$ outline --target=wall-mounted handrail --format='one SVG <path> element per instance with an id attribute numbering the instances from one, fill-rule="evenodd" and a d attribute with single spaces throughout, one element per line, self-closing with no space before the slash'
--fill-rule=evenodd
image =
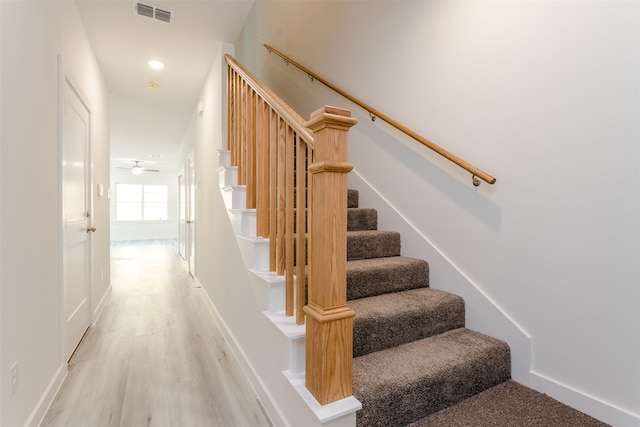
<path id="1" fill-rule="evenodd" d="M 473 177 L 473 183 L 476 187 L 481 183 L 477 178 L 481 179 L 490 184 L 496 183 L 496 178 L 467 162 L 405 126 L 364 102 L 346 92 L 292 59 L 268 44 L 263 45 L 270 53 L 274 53 L 283 59 L 287 64 L 291 64 L 298 68 L 305 73 L 312 79 L 317 80 L 323 84 L 362 108 L 368 112 L 374 121 L 377 117 L 439 154 L 459 166 L 471 173 Z"/>

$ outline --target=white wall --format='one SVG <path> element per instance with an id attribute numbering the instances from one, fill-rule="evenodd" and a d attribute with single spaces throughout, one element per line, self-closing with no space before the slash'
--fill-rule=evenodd
<path id="1" fill-rule="evenodd" d="M 57 109 L 57 55 L 62 55 L 66 66 L 89 99 L 92 107 L 92 131 L 94 183 L 109 183 L 108 158 L 108 97 L 105 85 L 73 2 L 4 2 L 0 4 L 1 73 L 0 178 L 1 207 L 0 240 L 0 343 L 0 424 L 4 426 L 37 425 L 66 371 L 66 361 L 61 360 L 60 317 L 60 240 L 59 171 Z M 94 280 L 93 301 L 94 310 L 98 307 L 109 287 L 109 241 L 108 202 L 95 198 L 94 223 L 99 231 L 94 234 L 94 265 L 97 272 L 104 269 L 104 280 Z M 19 360 L 20 384 L 17 393 L 9 399 L 9 366 Z"/>
<path id="2" fill-rule="evenodd" d="M 111 175 L 111 204 L 111 233 L 110 237 L 111 241 L 135 240 L 170 239 L 177 239 L 178 231 L 178 178 L 176 174 L 161 172 L 155 173 L 151 172 L 138 175 L 134 175 L 126 171 L 114 171 Z M 150 184 L 165 185 L 168 187 L 168 220 L 164 221 L 117 221 L 115 205 L 116 199 L 116 184 Z"/>
<path id="3" fill-rule="evenodd" d="M 529 384 L 601 419 L 617 425 L 636 425 L 640 419 L 640 286 L 640 143 L 640 2 L 486 2 L 436 1 L 323 2 L 257 2 L 238 44 L 237 57 L 270 86 L 305 117 L 324 103 L 352 108 L 360 122 L 350 134 L 350 158 L 360 182 L 371 185 L 367 191 L 388 202 L 417 236 L 403 236 L 403 254 L 424 257 L 424 245 L 465 279 L 467 288 L 476 290 L 495 303 L 531 337 Z M 497 177 L 497 184 L 472 187 L 470 175 L 404 137 L 333 94 L 262 48 L 263 43 L 271 44 L 319 74 L 449 150 Z M 470 326 L 490 332 L 492 325 L 482 323 L 482 313 L 469 306 Z M 449 276 L 434 268 L 431 286 L 449 290 Z M 515 355 L 522 354 L 522 342 L 510 342 Z M 393 227 L 392 221 L 383 217 L 382 227 Z"/>

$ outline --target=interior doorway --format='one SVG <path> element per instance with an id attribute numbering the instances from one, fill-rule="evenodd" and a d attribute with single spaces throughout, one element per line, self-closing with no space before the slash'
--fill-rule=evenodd
<path id="1" fill-rule="evenodd" d="M 96 230 L 92 223 L 91 170 L 90 164 L 91 148 L 90 134 L 91 118 L 91 110 L 86 98 L 72 76 L 68 75 L 60 58 L 59 63 L 60 81 L 60 140 L 61 148 L 62 248 L 62 335 L 62 348 L 64 360 L 68 361 L 91 323 L 91 310 L 92 250 L 92 235 Z"/>

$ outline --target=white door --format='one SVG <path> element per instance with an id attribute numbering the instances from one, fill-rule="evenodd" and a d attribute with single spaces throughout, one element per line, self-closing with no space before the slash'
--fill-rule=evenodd
<path id="1" fill-rule="evenodd" d="M 68 361 L 90 324 L 89 288 L 91 273 L 91 198 L 89 193 L 90 173 L 89 162 L 89 111 L 66 77 L 63 84 L 62 115 L 62 193 L 63 287 L 63 355 Z"/>
<path id="2" fill-rule="evenodd" d="M 186 212 L 187 208 L 186 203 L 186 190 L 185 175 L 184 171 L 178 176 L 178 195 L 179 199 L 178 206 L 178 211 L 179 224 L 178 237 L 179 243 L 178 247 L 179 255 L 183 258 L 181 259 L 186 259 Z"/>
<path id="3" fill-rule="evenodd" d="M 189 179 L 188 186 L 189 190 L 187 216 L 187 236 L 188 240 L 187 243 L 189 250 L 189 273 L 195 278 L 195 210 L 196 188 L 196 184 L 195 165 L 192 157 L 189 157 L 187 162 L 188 168 L 188 175 Z"/>

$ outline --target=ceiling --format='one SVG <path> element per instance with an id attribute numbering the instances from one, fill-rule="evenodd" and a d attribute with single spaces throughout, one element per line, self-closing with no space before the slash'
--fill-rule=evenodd
<path id="1" fill-rule="evenodd" d="M 132 167 L 134 160 L 142 161 L 141 166 L 166 172 L 179 172 L 179 149 L 190 120 L 196 109 L 199 97 L 220 41 L 234 42 L 238 35 L 253 4 L 253 0 L 182 0 L 174 1 L 152 0 L 77 0 L 77 5 L 98 62 L 110 92 L 110 115 L 111 167 Z M 142 16 L 137 13 L 136 2 L 172 13 L 170 23 L 150 17 Z M 147 63 L 153 59 L 164 62 L 164 69 L 154 71 Z M 149 81 L 158 82 L 159 89 L 149 88 Z"/>

